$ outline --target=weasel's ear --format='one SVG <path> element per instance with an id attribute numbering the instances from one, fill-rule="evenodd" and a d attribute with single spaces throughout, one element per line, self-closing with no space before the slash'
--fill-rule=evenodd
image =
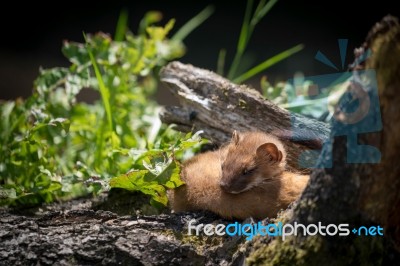
<path id="1" fill-rule="evenodd" d="M 234 143 L 236 146 L 239 142 L 240 138 L 239 134 L 235 129 L 232 134 L 232 141 L 231 139 L 232 143 Z"/>
<path id="2" fill-rule="evenodd" d="M 282 157 L 283 157 L 281 150 L 280 152 L 279 150 L 275 144 L 271 143 L 264 143 L 258 147 L 256 153 L 257 157 L 262 158 L 268 158 L 268 160 L 274 162 L 278 162 L 282 161 Z"/>

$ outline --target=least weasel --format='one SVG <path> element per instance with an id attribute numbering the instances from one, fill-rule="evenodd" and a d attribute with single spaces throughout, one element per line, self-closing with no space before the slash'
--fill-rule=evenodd
<path id="1" fill-rule="evenodd" d="M 280 209 L 284 209 L 301 194 L 308 181 L 309 176 L 290 172 L 285 170 L 286 160 L 286 154 L 283 144 L 274 136 L 260 132 L 249 132 L 241 133 L 233 132 L 232 141 L 218 150 L 200 154 L 184 162 L 181 177 L 186 184 L 168 193 L 171 207 L 176 212 L 195 210 L 207 210 L 229 219 L 244 219 L 250 217 L 261 219 L 268 217 L 275 217 Z"/>

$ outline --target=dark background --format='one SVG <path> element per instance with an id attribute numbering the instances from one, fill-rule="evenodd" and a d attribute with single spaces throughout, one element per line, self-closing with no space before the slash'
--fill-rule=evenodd
<path id="1" fill-rule="evenodd" d="M 175 30 L 177 29 L 208 5 L 213 4 L 216 10 L 206 22 L 189 35 L 185 41 L 187 52 L 181 61 L 209 69 L 215 70 L 219 49 L 227 48 L 227 59 L 232 61 L 246 5 L 245 1 L 162 1 L 121 1 L 95 2 L 91 5 L 83 5 L 83 1 L 71 0 L 67 2 L 54 2 L 54 6 L 35 3 L 24 4 L 15 2 L 1 9 L 0 14 L 1 39 L 0 46 L 0 99 L 13 99 L 20 96 L 27 97 L 31 94 L 33 81 L 38 74 L 39 67 L 48 68 L 58 66 L 69 66 L 68 62 L 61 53 L 62 40 L 83 41 L 82 32 L 92 33 L 101 31 L 113 34 L 120 10 L 125 7 L 129 12 L 129 27 L 135 33 L 140 20 L 146 11 L 159 10 L 164 14 L 163 24 L 171 18 L 176 18 Z M 373 5 L 362 3 L 358 4 L 348 1 L 323 1 L 306 4 L 302 1 L 279 1 L 256 28 L 248 50 L 257 63 L 297 44 L 302 43 L 306 46 L 301 52 L 263 72 L 270 80 L 277 81 L 292 77 L 297 70 L 307 75 L 314 75 L 337 72 L 314 59 L 315 53 L 320 49 L 335 65 L 340 66 L 340 60 L 337 39 L 344 38 L 349 40 L 346 64 L 351 63 L 354 48 L 360 46 L 372 25 L 388 14 L 399 16 L 394 1 L 375 1 Z M 258 87 L 258 78 L 253 85 Z"/>

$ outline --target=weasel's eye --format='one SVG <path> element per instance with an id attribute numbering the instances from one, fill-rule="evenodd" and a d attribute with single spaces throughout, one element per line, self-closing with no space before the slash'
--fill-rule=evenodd
<path id="1" fill-rule="evenodd" d="M 247 175 L 253 172 L 255 170 L 253 169 L 245 169 L 247 168 L 243 169 L 242 174 L 243 175 Z"/>

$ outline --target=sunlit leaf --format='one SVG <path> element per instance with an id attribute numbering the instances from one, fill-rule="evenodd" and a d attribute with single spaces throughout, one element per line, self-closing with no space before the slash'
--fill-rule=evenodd
<path id="1" fill-rule="evenodd" d="M 63 44 L 62 51 L 65 56 L 70 60 L 70 62 L 76 65 L 84 65 L 90 62 L 89 54 L 88 53 L 84 45 L 85 44 L 80 43 L 72 42 L 65 41 Z"/>
<path id="2" fill-rule="evenodd" d="M 2 199 L 6 199 L 8 198 L 13 199 L 17 198 L 16 191 L 16 190 L 12 188 L 8 189 L 2 188 L 0 186 L 0 200 Z"/>
<path id="3" fill-rule="evenodd" d="M 163 27 L 152 26 L 147 28 L 147 33 L 149 34 L 150 38 L 154 40 L 155 41 L 160 41 L 164 40 L 167 35 L 172 28 L 173 28 L 175 21 L 174 19 L 170 19 L 167 24 Z"/>

